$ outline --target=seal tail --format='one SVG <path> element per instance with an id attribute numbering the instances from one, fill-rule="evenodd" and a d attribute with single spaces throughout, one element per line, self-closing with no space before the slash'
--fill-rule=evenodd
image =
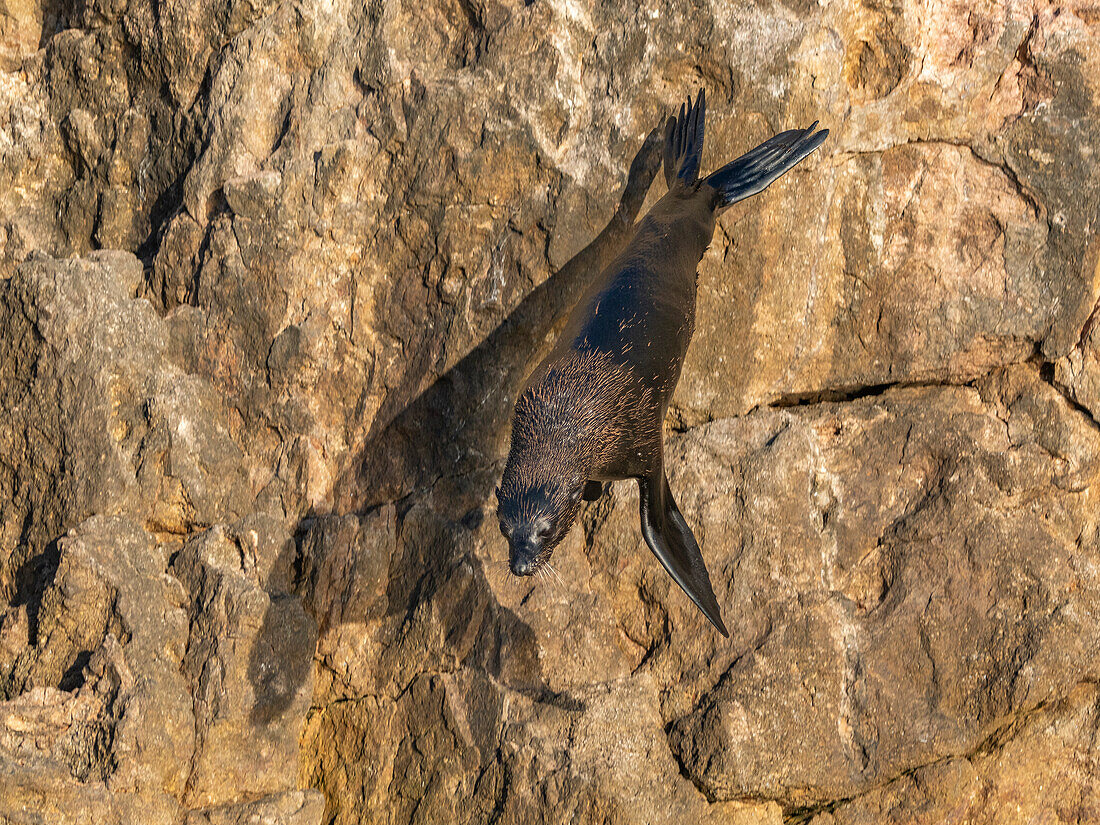
<path id="1" fill-rule="evenodd" d="M 649 477 L 638 478 L 642 534 L 651 550 L 676 582 L 722 635 L 728 638 L 729 634 L 721 617 L 721 611 L 713 591 L 709 575 L 697 541 L 676 504 L 663 471 L 659 471 Z"/>
<path id="2" fill-rule="evenodd" d="M 704 139 L 705 103 L 705 92 L 701 89 L 693 105 L 690 96 L 686 105 L 682 104 L 678 116 L 669 118 L 665 126 L 664 163 L 666 182 L 670 190 L 678 181 L 686 188 L 693 189 L 697 184 Z"/>
<path id="3" fill-rule="evenodd" d="M 820 146 L 829 134 L 828 128 L 814 133 L 817 121 L 805 130 L 791 130 L 780 133 L 708 176 L 702 183 L 715 189 L 715 209 L 720 210 L 760 192 L 795 166 Z"/>

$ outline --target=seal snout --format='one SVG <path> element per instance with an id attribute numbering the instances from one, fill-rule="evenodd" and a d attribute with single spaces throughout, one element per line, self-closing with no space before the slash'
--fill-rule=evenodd
<path id="1" fill-rule="evenodd" d="M 513 574 L 517 576 L 528 576 L 533 575 L 536 571 L 538 566 L 536 558 L 521 558 L 514 555 L 510 562 L 510 568 Z"/>
<path id="2" fill-rule="evenodd" d="M 530 576 L 535 574 L 540 564 L 542 549 L 541 543 L 533 536 L 529 536 L 510 542 L 510 568 L 513 574 L 519 576 Z"/>

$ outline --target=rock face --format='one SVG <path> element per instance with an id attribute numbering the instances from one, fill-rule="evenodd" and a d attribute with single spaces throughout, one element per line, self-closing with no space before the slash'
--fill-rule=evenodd
<path id="1" fill-rule="evenodd" d="M 477 2 L 8 2 L 0 7 L 0 820 L 22 823 L 671 823 L 1084 822 L 1100 819 L 1100 574 L 1100 170 L 1100 15 L 1085 3 L 612 4 Z M 556 551 L 549 580 L 519 581 L 509 574 L 493 511 L 512 402 L 586 280 L 619 251 L 637 214 L 660 193 L 657 128 L 665 114 L 702 84 L 710 104 L 704 166 L 712 169 L 779 130 L 819 119 L 832 133 L 822 150 L 760 196 L 725 213 L 700 268 L 697 331 L 668 422 L 670 482 L 703 547 L 732 638 L 720 639 L 653 560 L 639 535 L 635 486 L 617 483 Z"/>

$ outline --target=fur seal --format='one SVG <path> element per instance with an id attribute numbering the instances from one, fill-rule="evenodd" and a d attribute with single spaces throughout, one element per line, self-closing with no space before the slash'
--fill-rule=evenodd
<path id="1" fill-rule="evenodd" d="M 760 192 L 819 147 L 829 130 L 790 130 L 777 135 L 707 177 L 698 178 L 704 136 L 705 96 L 701 90 L 694 104 L 690 101 L 665 123 L 663 161 L 668 191 L 638 224 L 626 248 L 592 281 L 569 317 L 555 348 L 530 376 L 515 405 L 510 450 L 497 492 L 499 528 L 509 543 L 510 568 L 515 575 L 532 575 L 543 565 L 574 523 L 583 499 L 594 500 L 602 494 L 605 482 L 633 478 L 639 483 L 641 528 L 645 540 L 665 569 L 723 635 L 728 636 L 700 549 L 669 488 L 663 461 L 663 423 L 694 329 L 697 266 L 712 238 L 717 214 L 732 204 Z"/>

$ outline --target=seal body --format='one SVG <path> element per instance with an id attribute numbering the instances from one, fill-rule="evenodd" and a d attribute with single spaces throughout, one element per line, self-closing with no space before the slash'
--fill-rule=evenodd
<path id="1" fill-rule="evenodd" d="M 695 104 L 683 108 L 666 126 L 664 161 L 669 190 L 640 222 L 624 251 L 591 282 L 572 312 L 554 349 L 531 375 L 515 406 L 510 452 L 498 492 L 501 532 L 509 539 L 511 570 L 521 576 L 536 572 L 575 521 L 582 498 L 597 499 L 607 481 L 633 478 L 639 482 L 641 526 L 644 538 L 662 564 L 720 632 L 728 636 L 697 541 L 674 500 L 666 478 L 663 455 L 663 422 L 694 331 L 697 267 L 713 235 L 719 210 L 766 187 L 816 148 L 828 133 L 796 130 L 778 135 L 700 182 L 697 167 L 702 148 L 705 103 L 702 92 Z"/>

